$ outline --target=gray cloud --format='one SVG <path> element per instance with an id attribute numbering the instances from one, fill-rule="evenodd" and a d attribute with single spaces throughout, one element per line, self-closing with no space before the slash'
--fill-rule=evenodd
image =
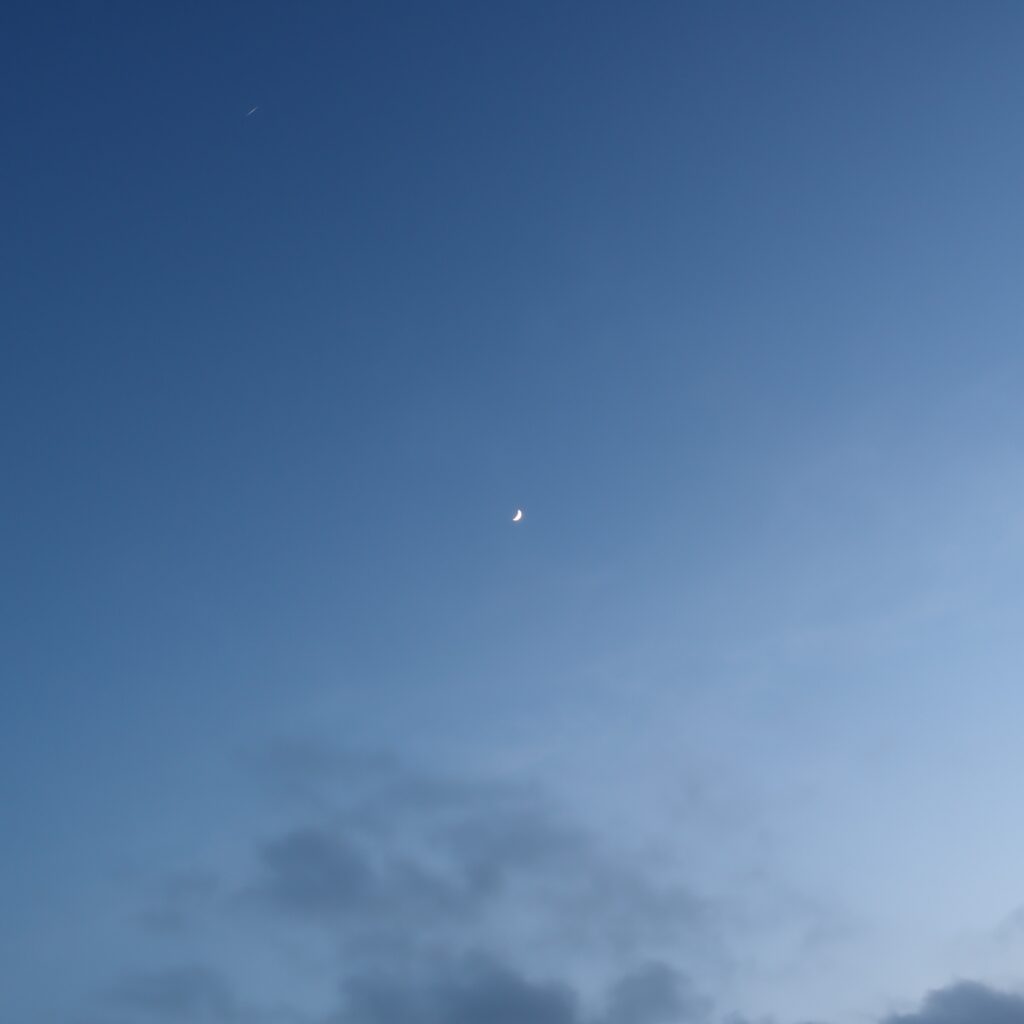
<path id="1" fill-rule="evenodd" d="M 408 952 L 417 932 L 448 943 L 454 952 L 487 944 L 488 936 L 506 930 L 509 916 L 534 940 L 570 949 L 598 949 L 605 954 L 634 959 L 656 947 L 701 948 L 703 956 L 725 956 L 712 904 L 677 880 L 640 862 L 636 857 L 579 826 L 537 787 L 490 781 L 473 782 L 412 773 L 390 758 L 347 758 L 294 745 L 275 751 L 270 766 L 287 793 L 304 793 L 305 820 L 268 838 L 258 847 L 258 874 L 238 893 L 241 904 L 277 913 L 289 921 L 329 930 L 351 956 Z"/>
<path id="2" fill-rule="evenodd" d="M 410 970 L 369 970 L 343 979 L 337 1008 L 327 1014 L 302 1014 L 294 1010 L 257 1008 L 241 1004 L 228 982 L 215 970 L 197 965 L 126 975 L 105 999 L 110 1013 L 102 1024 L 177 1022 L 181 1024 L 369 1024 L 706 1024 L 710 1019 L 711 1002 L 696 993 L 685 976 L 663 963 L 649 963 L 619 978 L 608 990 L 602 1007 L 587 1013 L 582 997 L 568 982 L 551 978 L 531 978 L 486 953 L 473 953 L 457 958 L 436 958 L 419 962 Z"/>
<path id="3" fill-rule="evenodd" d="M 1024 1024 L 1024 997 L 1017 994 L 999 991 L 975 982 L 962 982 L 934 991 L 926 997 L 920 1009 L 913 1013 L 891 1016 L 885 1020 L 885 1024 Z"/>
<path id="4" fill-rule="evenodd" d="M 678 1024 L 686 1022 L 707 1020 L 711 1012 L 711 1002 L 696 991 L 684 976 L 664 963 L 651 963 L 621 978 L 612 988 L 609 994 L 606 1024 Z"/>
<path id="5" fill-rule="evenodd" d="M 293 830 L 266 844 L 262 851 L 262 859 L 266 872 L 261 888 L 266 897 L 275 905 L 289 912 L 316 917 L 341 913 L 372 911 L 376 909 L 376 897 L 379 881 L 369 859 L 358 851 L 343 837 L 321 828 L 308 826 Z"/>
<path id="6" fill-rule="evenodd" d="M 348 983 L 342 1008 L 330 1024 L 702 1024 L 710 1018 L 711 1003 L 696 993 L 685 976 L 664 963 L 649 963 L 618 979 L 608 990 L 603 1008 L 587 1013 L 582 997 L 567 982 L 550 979 L 532 979 L 485 955 L 470 955 L 453 964 L 436 965 L 427 979 L 411 986 L 407 977 L 367 976 Z"/>
<path id="7" fill-rule="evenodd" d="M 350 981 L 346 987 L 343 1009 L 332 1020 L 332 1024 L 500 1024 L 574 1024 L 580 1021 L 577 998 L 568 986 L 551 982 L 535 982 L 486 957 L 472 957 L 451 969 L 447 969 L 420 986 L 410 987 L 404 980 L 380 976 L 369 976 Z"/>
<path id="8" fill-rule="evenodd" d="M 260 777 L 278 797 L 269 816 L 277 823 L 249 845 L 250 859 L 230 853 L 225 860 L 171 875 L 160 885 L 142 921 L 167 958 L 201 949 L 212 966 L 128 976 L 107 1006 L 127 1015 L 112 1024 L 154 1024 L 171 1019 L 187 1024 L 234 1024 L 239 1020 L 303 1024 L 649 1024 L 705 1024 L 712 1019 L 708 992 L 733 969 L 727 941 L 741 915 L 686 884 L 686 865 L 662 857 L 657 863 L 632 845 L 629 836 L 587 829 L 539 786 L 501 780 L 474 780 L 413 771 L 393 756 L 355 755 L 299 743 L 275 748 L 259 760 Z M 233 967 L 233 976 L 244 977 L 243 949 L 278 965 L 283 996 L 302 1002 L 309 983 L 318 993 L 301 1014 L 258 1008 L 236 996 L 213 967 Z M 328 1014 L 332 986 L 342 997 Z"/>
<path id="9" fill-rule="evenodd" d="M 709 1024 L 716 1020 L 729 1024 L 747 1024 L 747 1019 L 736 1015 L 716 1016 L 711 1001 L 694 988 L 688 976 L 664 962 L 651 961 L 623 974 L 608 986 L 598 1005 L 588 1011 L 584 998 L 568 981 L 550 977 L 533 978 L 486 953 L 475 952 L 463 956 L 422 959 L 409 970 L 370 969 L 343 978 L 338 1006 L 327 1014 L 304 1014 L 295 1010 L 242 1006 L 227 981 L 214 969 L 195 965 L 127 975 L 108 993 L 103 1024 L 162 1024 L 168 1020 L 183 1024 L 373 1024 Z M 880 1018 L 879 1024 L 1024 1024 L 1024 997 L 975 982 L 959 982 L 929 993 L 917 1011 Z"/>

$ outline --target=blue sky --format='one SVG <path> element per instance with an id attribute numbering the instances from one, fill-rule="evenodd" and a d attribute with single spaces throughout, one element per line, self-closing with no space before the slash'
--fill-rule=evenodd
<path id="1" fill-rule="evenodd" d="M 802 1023 L 1019 1024 L 1024 834 L 1019 812 L 1024 526 L 1022 319 L 1024 11 L 1016 4 L 657 3 L 21 5 L 0 14 L 3 138 L 0 420 L 3 713 L 0 717 L 0 958 L 14 969 L 4 991 L 18 1020 L 83 1024 L 519 1024 Z"/>

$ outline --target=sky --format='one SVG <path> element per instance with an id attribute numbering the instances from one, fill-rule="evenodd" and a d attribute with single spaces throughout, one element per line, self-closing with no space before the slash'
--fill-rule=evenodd
<path id="1" fill-rule="evenodd" d="M 1024 819 L 1020 816 L 1024 706 L 1024 349 L 1024 8 L 1015 3 L 356 2 L 112 3 L 5 4 L 0 15 L 0 907 L 4 1016 L 40 1024 L 1024 1024 Z"/>

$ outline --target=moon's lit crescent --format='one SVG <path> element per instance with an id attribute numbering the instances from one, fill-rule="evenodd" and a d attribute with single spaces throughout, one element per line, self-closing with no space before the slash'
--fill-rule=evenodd
<path id="1" fill-rule="evenodd" d="M 517 522 L 521 521 L 523 517 L 523 513 L 522 509 L 517 509 L 512 519 L 513 522 Z"/>

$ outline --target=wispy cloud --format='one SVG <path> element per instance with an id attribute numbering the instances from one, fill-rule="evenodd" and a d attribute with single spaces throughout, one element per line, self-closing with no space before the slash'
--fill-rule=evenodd
<path id="1" fill-rule="evenodd" d="M 822 926 L 822 911 L 794 897 L 766 872 L 732 895 L 707 891 L 690 876 L 685 858 L 652 853 L 627 834 L 585 823 L 543 786 L 525 781 L 460 777 L 416 770 L 399 759 L 292 742 L 262 753 L 255 776 L 275 798 L 260 836 L 214 863 L 186 865 L 163 880 L 136 918 L 143 924 L 137 968 L 126 967 L 104 1005 L 105 1012 L 132 1013 L 134 1020 L 233 1024 L 237 1020 L 301 1020 L 303 1024 L 516 1024 L 520 1019 L 553 1024 L 661 1024 L 710 1020 L 714 998 L 739 969 L 735 945 L 749 929 L 773 931 L 798 954 L 807 929 Z M 248 952 L 277 971 L 273 984 L 254 985 Z"/>

